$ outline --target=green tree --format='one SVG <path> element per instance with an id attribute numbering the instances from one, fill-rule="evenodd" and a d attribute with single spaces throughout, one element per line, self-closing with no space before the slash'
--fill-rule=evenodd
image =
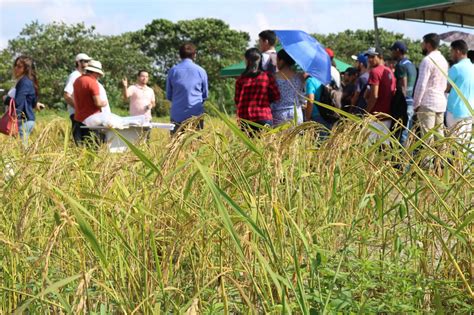
<path id="1" fill-rule="evenodd" d="M 198 52 L 196 62 L 208 72 L 210 91 L 210 101 L 223 108 L 231 109 L 233 102 L 229 102 L 227 98 L 222 103 L 223 96 L 228 94 L 229 84 L 233 84 L 219 77 L 220 69 L 241 60 L 249 41 L 250 37 L 248 33 L 230 29 L 228 24 L 219 19 L 205 18 L 197 18 L 199 19 L 179 21 L 175 23 L 165 19 L 157 19 L 146 25 L 144 30 L 137 32 L 134 37 L 134 41 L 140 44 L 142 51 L 152 59 L 155 70 L 154 74 L 158 79 L 160 85 L 163 89 L 167 71 L 179 61 L 178 48 L 185 42 L 193 42 L 197 47 Z"/>
<path id="2" fill-rule="evenodd" d="M 64 108 L 63 91 L 66 78 L 75 67 L 74 60 L 76 53 L 83 52 L 102 62 L 105 75 L 102 81 L 107 91 L 109 101 L 112 106 L 124 107 L 124 103 L 120 96 L 121 92 L 119 82 L 124 75 L 134 78 L 138 69 L 151 69 L 151 60 L 141 52 L 138 45 L 131 40 L 133 33 L 126 33 L 116 36 L 104 36 L 96 33 L 93 26 L 88 28 L 82 23 L 72 25 L 61 23 L 40 24 L 36 21 L 25 26 L 18 37 L 9 41 L 8 47 L 2 51 L 0 65 L 0 85 L 5 86 L 10 86 L 15 83 L 10 80 L 11 76 L 6 69 L 11 69 L 14 57 L 23 54 L 29 55 L 35 60 L 40 86 L 40 101 L 54 108 Z"/>
<path id="3" fill-rule="evenodd" d="M 93 46 L 93 41 L 96 36 L 94 27 L 86 28 L 83 24 L 69 25 L 63 23 L 41 24 L 36 21 L 25 26 L 16 39 L 10 40 L 6 52 L 10 54 L 13 58 L 19 55 L 23 54 L 31 56 L 34 60 L 36 65 L 40 87 L 40 100 L 45 103 L 56 108 L 62 106 L 61 100 L 65 81 L 69 72 L 74 68 L 74 57 L 79 50 L 89 52 Z M 2 64 L 13 64 L 13 59 L 8 60 L 2 59 Z"/>

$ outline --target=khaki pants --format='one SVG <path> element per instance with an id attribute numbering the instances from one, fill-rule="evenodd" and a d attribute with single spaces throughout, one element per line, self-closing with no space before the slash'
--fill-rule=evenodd
<path id="1" fill-rule="evenodd" d="M 444 112 L 434 112 L 427 110 L 421 107 L 416 113 L 416 114 L 421 130 L 422 137 L 431 130 L 433 129 L 437 131 L 441 137 L 444 135 L 443 129 L 444 125 Z M 426 140 L 432 140 L 432 135 Z M 435 136 L 438 138 L 440 136 Z"/>

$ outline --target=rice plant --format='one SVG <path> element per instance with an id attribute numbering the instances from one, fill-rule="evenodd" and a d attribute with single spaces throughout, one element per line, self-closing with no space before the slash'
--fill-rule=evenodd
<path id="1" fill-rule="evenodd" d="M 311 123 L 265 131 L 260 137 L 248 138 L 227 115 L 206 118 L 206 128 L 200 132 L 190 131 L 172 139 L 162 131 L 154 131 L 148 144 L 130 145 L 131 150 L 123 154 L 110 154 L 105 147 L 95 151 L 70 145 L 68 120 L 40 121 L 29 147 L 25 150 L 18 140 L 1 137 L 0 173 L 1 198 L 0 243 L 0 313 L 34 314 L 55 313 L 122 314 L 199 313 L 287 314 L 429 312 L 474 313 L 474 263 L 473 259 L 474 211 L 473 166 L 467 155 L 473 150 L 448 137 L 430 146 L 412 133 L 410 147 L 383 146 L 384 138 L 374 143 L 367 142 L 368 120 L 348 120 L 341 123 L 326 141 L 318 139 L 319 125 Z M 434 167 L 426 167 L 420 162 L 429 156 L 435 160 Z"/>

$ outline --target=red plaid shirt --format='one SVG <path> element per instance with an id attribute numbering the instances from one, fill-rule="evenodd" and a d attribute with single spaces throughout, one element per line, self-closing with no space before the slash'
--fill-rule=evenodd
<path id="1" fill-rule="evenodd" d="M 237 109 L 237 116 L 240 118 L 255 122 L 267 120 L 272 120 L 272 117 L 270 103 L 280 100 L 280 92 L 273 76 L 264 72 L 262 72 L 255 77 L 240 76 L 236 81 L 235 98 L 234 98 Z"/>

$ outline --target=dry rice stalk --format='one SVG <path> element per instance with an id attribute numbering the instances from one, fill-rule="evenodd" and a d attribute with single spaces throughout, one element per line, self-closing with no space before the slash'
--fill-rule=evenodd
<path id="1" fill-rule="evenodd" d="M 82 279 L 79 284 L 76 291 L 75 295 L 74 302 L 80 297 L 80 298 L 77 304 L 74 308 L 74 314 L 87 314 L 87 303 L 86 305 L 87 299 L 87 289 L 89 285 L 92 275 L 96 268 L 94 268 L 85 273 L 84 272 Z"/>
<path id="2" fill-rule="evenodd" d="M 45 260 L 45 265 L 42 272 L 43 285 L 43 289 L 45 287 L 46 283 L 46 278 L 48 273 L 49 265 L 49 259 L 53 248 L 59 234 L 62 229 L 66 224 L 66 221 L 63 221 L 60 225 L 56 226 L 56 227 L 53 232 L 48 241 L 48 243 L 42 255 L 37 261 L 37 262 L 41 260 L 44 256 Z"/>
<path id="3" fill-rule="evenodd" d="M 186 312 L 186 315 L 195 315 L 199 314 L 199 310 L 198 306 L 199 302 L 199 299 L 195 298 L 192 303 L 192 304 L 188 309 Z"/>

